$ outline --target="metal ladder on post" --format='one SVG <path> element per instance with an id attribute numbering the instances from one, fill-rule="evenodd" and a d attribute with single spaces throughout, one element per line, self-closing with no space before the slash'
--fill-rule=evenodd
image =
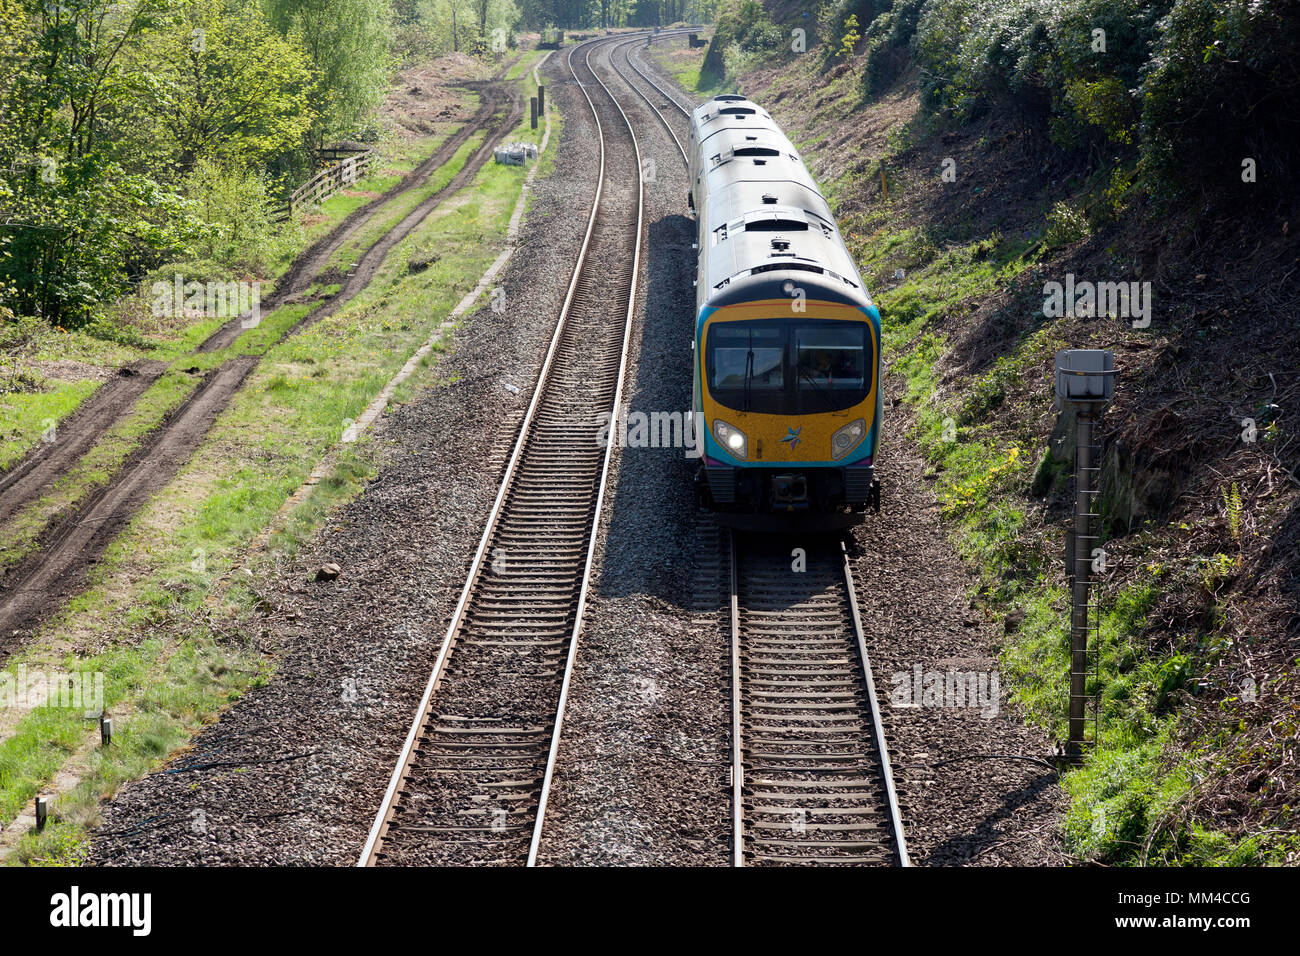
<path id="1" fill-rule="evenodd" d="M 1099 538 L 1095 524 L 1099 519 L 1095 506 L 1100 474 L 1099 447 L 1095 442 L 1095 429 L 1102 410 L 1113 399 L 1114 377 L 1113 357 L 1109 352 L 1090 350 L 1065 350 L 1056 355 L 1056 393 L 1059 408 L 1071 407 L 1076 413 L 1075 473 L 1076 487 L 1074 526 L 1067 538 L 1067 574 L 1071 596 L 1068 752 L 1077 759 L 1088 742 L 1095 746 L 1100 736 L 1101 642 L 1099 607 L 1093 600 L 1092 573 L 1095 545 Z M 1086 739 L 1086 709 L 1092 704 L 1094 729 L 1091 742 Z"/>

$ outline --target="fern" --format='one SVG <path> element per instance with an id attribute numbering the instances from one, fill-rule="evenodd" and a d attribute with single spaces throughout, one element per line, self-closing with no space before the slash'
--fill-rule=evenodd
<path id="1" fill-rule="evenodd" d="M 1238 485 L 1235 481 L 1230 487 L 1223 492 L 1226 514 L 1228 519 L 1230 531 L 1234 541 L 1240 544 L 1242 525 L 1242 501 Z"/>

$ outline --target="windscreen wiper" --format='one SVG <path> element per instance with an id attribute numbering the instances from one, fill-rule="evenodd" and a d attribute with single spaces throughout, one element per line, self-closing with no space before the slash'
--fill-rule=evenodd
<path id="1" fill-rule="evenodd" d="M 836 410 L 836 404 L 829 394 L 816 381 L 810 372 L 802 366 L 798 366 L 798 370 L 801 377 L 807 380 L 814 390 L 819 396 L 830 410 Z"/>
<path id="2" fill-rule="evenodd" d="M 751 347 L 747 354 L 746 367 L 743 386 L 743 399 L 744 411 L 748 412 L 750 408 L 751 385 L 753 376 L 754 360 L 754 353 Z"/>
<path id="3" fill-rule="evenodd" d="M 744 411 L 750 411 L 751 389 L 754 367 L 753 330 L 748 329 L 748 348 L 743 386 L 743 399 Z"/>

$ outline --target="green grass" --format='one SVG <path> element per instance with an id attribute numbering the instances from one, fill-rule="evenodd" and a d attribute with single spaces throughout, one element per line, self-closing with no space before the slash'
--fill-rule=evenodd
<path id="1" fill-rule="evenodd" d="M 138 400 L 129 417 L 101 438 L 87 455 L 45 495 L 10 521 L 0 551 L 0 567 L 11 566 L 33 550 L 48 525 L 110 479 L 147 433 L 151 431 L 196 388 L 201 375 L 172 368 Z M 305 303 L 276 309 L 253 328 L 242 332 L 231 348 L 201 354 L 189 352 L 225 320 L 217 317 L 188 327 L 178 339 L 152 350 L 151 358 L 183 359 L 183 366 L 205 372 L 238 355 L 262 355 L 313 308 Z M 459 171 L 481 136 L 475 136 L 424 185 L 385 204 L 373 224 L 335 256 L 336 263 L 346 268 L 370 245 L 425 197 L 445 185 Z M 52 416 L 37 402 L 17 427 L 27 426 L 26 442 L 5 443 L 3 454 L 15 459 L 24 455 L 41 433 L 30 429 Z M 340 221 L 350 210 L 348 203 L 357 197 L 341 196 L 330 212 L 330 222 Z M 337 284 L 321 292 L 337 291 Z"/>
<path id="2" fill-rule="evenodd" d="M 681 67 L 671 71 L 670 75 L 686 90 L 702 97 L 710 97 L 731 90 L 734 84 L 725 79 L 716 79 L 712 82 L 708 82 L 703 79 L 701 74 L 702 58 L 700 63 Z"/>
<path id="3" fill-rule="evenodd" d="M 510 69 L 504 77 L 508 80 L 517 80 L 524 78 L 526 74 L 530 77 L 534 65 L 544 56 L 546 51 L 533 50 L 525 53 Z"/>
<path id="4" fill-rule="evenodd" d="M 200 379 L 177 370 L 172 370 L 165 373 L 137 400 L 130 413 L 101 436 L 88 452 L 39 499 L 20 511 L 3 526 L 4 535 L 0 550 L 0 568 L 12 566 L 30 552 L 51 522 L 74 507 L 96 489 L 108 483 L 139 444 L 144 435 L 156 428 L 166 415 L 181 404 L 197 386 Z"/>
<path id="5" fill-rule="evenodd" d="M 96 821 L 99 797 L 140 776 L 186 740 L 200 721 L 265 677 L 261 662 L 196 624 L 179 648 L 164 640 L 150 639 L 131 649 L 114 649 L 92 657 L 67 662 L 81 671 L 104 673 L 106 709 L 111 713 L 128 700 L 132 711 L 128 720 L 115 720 L 112 746 L 92 748 L 86 758 L 86 772 L 73 792 L 60 799 L 60 814 L 42 834 L 25 834 L 8 862 L 12 864 L 76 864 L 84 858 L 86 848 L 84 827 Z M 77 748 L 84 747 L 88 722 L 81 711 L 41 707 L 29 714 L 18 732 L 0 744 L 0 819 L 11 820 Z"/>
<path id="6" fill-rule="evenodd" d="M 27 453 L 48 431 L 52 438 L 57 437 L 57 426 L 96 390 L 99 383 L 93 380 L 80 380 L 72 382 L 60 382 L 49 384 L 37 391 L 0 394 L 0 471 L 9 468 Z"/>

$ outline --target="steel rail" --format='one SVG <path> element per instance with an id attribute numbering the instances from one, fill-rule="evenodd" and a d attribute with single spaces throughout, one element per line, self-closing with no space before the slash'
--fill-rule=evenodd
<path id="1" fill-rule="evenodd" d="M 843 608 L 808 586 L 805 592 L 782 593 L 768 602 L 779 610 L 757 608 L 745 613 L 742 607 L 743 578 L 736 532 L 729 534 L 732 662 L 732 734 L 733 866 L 747 865 L 745 787 L 747 759 L 760 757 L 772 764 L 765 769 L 771 779 L 787 774 L 792 780 L 766 779 L 768 805 L 755 805 L 754 817 L 812 813 L 858 821 L 849 824 L 811 824 L 815 833 L 848 833 L 847 839 L 765 840 L 781 849 L 768 855 L 774 863 L 878 863 L 870 851 L 880 844 L 853 839 L 852 834 L 872 832 L 875 794 L 864 788 L 868 781 L 849 779 L 854 769 L 870 777 L 873 762 L 878 775 L 880 800 L 890 830 L 893 865 L 911 865 L 845 539 L 837 542 L 838 586 L 844 589 Z M 753 656 L 767 655 L 760 665 L 769 669 L 768 679 L 753 681 L 766 689 L 753 691 L 769 721 L 778 715 L 788 726 L 757 728 L 755 735 L 783 733 L 790 740 L 766 740 L 771 753 L 748 755 L 745 738 L 746 614 L 751 613 L 760 627 L 755 628 Z M 833 675 L 831 665 L 844 663 L 838 656 L 851 645 L 857 660 L 861 706 L 851 680 Z M 832 556 L 824 550 L 807 547 L 808 581 L 817 581 L 811 566 L 830 567 Z M 790 554 L 773 550 L 769 579 L 795 575 L 786 564 Z M 753 821 L 760 834 L 777 828 L 776 823 Z M 845 804 L 805 810 L 798 803 Z M 753 590 L 764 587 L 762 571 L 754 575 Z M 872 730 L 869 739 L 860 735 L 866 722 Z M 841 747 L 839 752 L 827 753 L 827 746 Z M 795 587 L 793 577 L 781 585 Z"/>
<path id="2" fill-rule="evenodd" d="M 909 867 L 910 863 L 898 799 L 875 685 L 857 600 L 855 584 L 845 539 L 840 539 L 840 549 L 846 590 L 869 703 L 875 740 L 881 766 L 881 773 L 886 791 L 887 803 L 893 829 L 900 866 Z"/>
<path id="3" fill-rule="evenodd" d="M 732 762 L 733 836 L 733 867 L 744 867 L 744 824 L 743 817 L 744 759 L 742 738 L 743 726 L 743 713 L 741 689 L 741 638 L 739 604 L 738 565 L 734 532 L 729 532 L 730 582 L 731 653 L 732 671 Z"/>
<path id="4" fill-rule="evenodd" d="M 645 80 L 659 92 L 688 119 L 691 117 L 691 110 L 683 106 L 677 101 L 676 96 L 672 91 L 666 89 L 641 70 L 634 64 L 632 64 L 633 69 L 637 71 Z M 680 36 L 691 31 L 683 31 L 669 35 Z"/>
<path id="5" fill-rule="evenodd" d="M 584 63 L 590 71 L 589 49 L 615 41 L 603 38 L 571 48 L 567 60 L 569 70 L 591 109 L 599 145 L 597 180 L 585 232 L 561 310 L 533 393 L 455 609 L 383 799 L 371 827 L 357 865 L 361 867 L 373 865 L 391 823 L 425 723 L 431 713 L 435 692 L 443 676 L 457 635 L 466 621 L 469 603 L 481 578 L 488 547 L 501 520 L 507 499 L 534 426 L 586 266 L 606 181 L 606 161 L 605 132 L 597 109 L 573 65 L 573 53 L 584 48 Z M 613 442 L 606 449 L 590 532 L 591 538 L 579 586 L 578 612 L 570 636 L 570 645 L 544 782 L 530 844 L 528 866 L 535 863 L 549 785 L 553 778 L 555 749 L 559 739 L 560 727 L 589 582 L 591 563 Z M 644 192 L 638 152 L 637 231 L 634 238 L 633 266 L 615 396 L 611 409 L 616 413 L 623 385 L 629 337 L 626 332 L 634 312 L 641 237 Z M 615 98 L 609 93 L 612 103 L 622 112 Z"/>
<path id="6" fill-rule="evenodd" d="M 619 70 L 612 50 L 610 59 L 614 67 L 630 88 L 634 90 L 649 107 L 662 124 L 680 153 L 683 163 L 689 167 L 689 162 L 686 151 L 677 135 L 661 111 L 645 93 L 626 74 Z M 627 65 L 652 87 L 667 98 L 689 118 L 689 113 L 685 110 L 664 90 L 631 61 L 631 47 L 638 45 L 639 40 L 633 40 L 618 45 L 615 50 L 624 50 L 624 58 Z"/>

